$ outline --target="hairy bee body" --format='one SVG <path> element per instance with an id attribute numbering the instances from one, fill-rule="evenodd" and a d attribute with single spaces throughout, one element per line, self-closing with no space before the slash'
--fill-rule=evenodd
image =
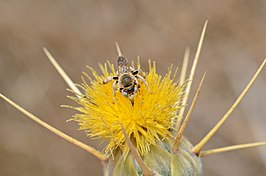
<path id="1" fill-rule="evenodd" d="M 116 95 L 116 91 L 117 91 L 116 87 L 118 86 L 118 91 L 122 93 L 123 95 L 131 100 L 133 100 L 133 99 L 135 95 L 138 91 L 138 89 L 140 86 L 138 80 L 139 79 L 144 82 L 144 83 L 147 87 L 149 89 L 148 85 L 144 78 L 140 75 L 139 74 L 140 70 L 136 70 L 132 67 L 129 64 L 127 59 L 123 56 L 119 56 L 118 58 L 117 65 L 117 75 L 108 77 L 102 82 L 105 84 L 106 84 L 111 81 L 114 80 L 113 86 L 113 90 L 114 98 Z"/>

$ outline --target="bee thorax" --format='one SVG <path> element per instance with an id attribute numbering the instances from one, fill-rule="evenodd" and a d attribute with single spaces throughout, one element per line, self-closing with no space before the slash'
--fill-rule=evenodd
<path id="1" fill-rule="evenodd" d="M 134 82 L 134 79 L 130 76 L 128 74 L 124 74 L 126 75 L 123 75 L 120 81 L 121 81 L 120 84 L 124 86 L 122 87 L 127 87 L 131 86 Z"/>

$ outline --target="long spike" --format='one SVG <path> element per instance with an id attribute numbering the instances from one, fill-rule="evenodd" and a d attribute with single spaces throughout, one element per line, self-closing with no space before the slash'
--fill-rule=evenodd
<path id="1" fill-rule="evenodd" d="M 107 161 L 107 157 L 102 153 L 95 149 L 73 138 L 60 131 L 46 123 L 41 120 L 29 112 L 24 109 L 14 102 L 0 93 L 0 97 L 10 104 L 12 106 L 18 110 L 29 118 L 36 122 L 40 125 L 52 132 L 60 137 L 73 144 L 81 148 L 90 153 L 96 157 L 100 160 L 104 162 Z"/>
<path id="2" fill-rule="evenodd" d="M 136 160 L 141 168 L 144 176 L 150 176 L 154 175 L 152 171 L 147 167 L 142 159 L 133 145 L 128 136 L 122 124 L 121 125 L 123 134 L 124 134 L 126 141 L 126 142 L 128 145 L 133 156 Z"/>
<path id="3" fill-rule="evenodd" d="M 185 91 L 185 95 L 186 95 L 183 100 L 182 103 L 182 105 L 186 105 L 188 97 L 190 91 L 194 76 L 197 65 L 197 64 L 201 50 L 205 34 L 208 22 L 209 21 L 205 21 L 205 22 L 200 38 L 198 46 L 193 63 L 190 73 L 188 81 L 189 79 L 189 81 L 186 87 Z M 179 112 L 179 116 L 182 117 L 184 113 L 185 110 L 185 106 L 183 106 L 180 110 Z M 177 123 L 176 126 L 176 130 L 178 126 L 178 124 Z"/>
<path id="4" fill-rule="evenodd" d="M 266 146 L 266 142 L 258 142 L 254 143 L 242 144 L 236 145 L 225 147 L 219 148 L 207 150 L 205 151 L 201 151 L 199 155 L 201 157 L 209 156 L 210 155 L 214 154 L 223 153 L 225 152 L 238 150 L 243 149 L 254 148 L 252 147 Z"/>
<path id="5" fill-rule="evenodd" d="M 181 71 L 179 84 L 182 85 L 184 84 L 186 77 L 187 70 L 188 64 L 190 53 L 190 49 L 191 48 L 187 47 L 184 54 L 184 57 Z"/>
<path id="6" fill-rule="evenodd" d="M 186 75 L 188 64 L 190 53 L 190 49 L 188 46 L 185 51 L 184 58 L 183 57 L 183 62 L 181 71 L 179 84 L 181 87 L 184 83 L 186 78 Z M 180 118 L 177 118 L 176 123 L 176 129 L 178 130 L 180 127 L 182 121 L 182 117 L 184 112 L 184 110 L 180 110 L 178 114 L 178 117 Z M 185 104 L 184 98 L 180 103 L 181 108 L 182 107 L 186 105 Z"/>
<path id="7" fill-rule="evenodd" d="M 233 112 L 238 105 L 244 97 L 248 91 L 254 83 L 256 79 L 263 69 L 266 63 L 266 59 L 265 58 L 263 62 L 261 65 L 248 84 L 240 95 L 229 110 L 228 110 L 222 118 L 210 131 L 196 146 L 192 149 L 194 153 L 198 155 L 202 149 L 212 137 L 225 122 Z"/>
<path id="8" fill-rule="evenodd" d="M 173 147 L 173 152 L 177 152 L 180 142 L 185 130 L 191 115 L 193 111 L 199 96 L 202 85 L 203 84 L 206 73 L 207 72 L 205 72 L 202 78 L 198 88 L 191 105 L 189 110 L 179 130 L 174 144 Z"/>
<path id="9" fill-rule="evenodd" d="M 65 72 L 62 68 L 57 62 L 47 49 L 48 48 L 43 47 L 43 50 L 46 55 L 50 61 L 56 69 L 57 71 L 67 84 L 77 95 L 78 96 L 82 95 L 81 94 L 80 90 L 79 90 L 70 78 Z"/>
<path id="10" fill-rule="evenodd" d="M 122 56 L 122 55 L 118 42 L 115 43 L 118 54 L 118 56 Z"/>

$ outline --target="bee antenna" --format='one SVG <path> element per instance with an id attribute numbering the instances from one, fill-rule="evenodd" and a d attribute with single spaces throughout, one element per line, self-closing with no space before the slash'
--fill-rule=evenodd
<path id="1" fill-rule="evenodd" d="M 119 56 L 123 56 L 122 55 L 118 42 L 115 42 L 116 48 Z"/>

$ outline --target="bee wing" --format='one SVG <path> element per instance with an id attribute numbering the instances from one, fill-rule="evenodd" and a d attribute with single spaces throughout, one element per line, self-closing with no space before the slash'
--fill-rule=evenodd
<path id="1" fill-rule="evenodd" d="M 125 73 L 130 71 L 129 64 L 128 60 L 123 56 L 119 56 L 118 59 L 117 63 L 118 67 L 119 74 L 120 73 Z"/>
<path id="2" fill-rule="evenodd" d="M 120 66 L 128 66 L 129 64 L 127 59 L 123 56 L 119 56 L 118 59 L 117 63 L 119 67 Z"/>

